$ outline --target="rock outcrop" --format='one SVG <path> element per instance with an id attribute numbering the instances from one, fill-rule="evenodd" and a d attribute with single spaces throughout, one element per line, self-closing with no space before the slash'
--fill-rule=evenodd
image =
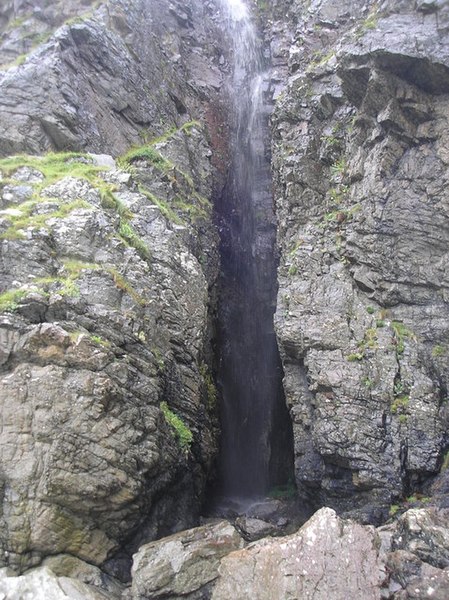
<path id="1" fill-rule="evenodd" d="M 3 563 L 19 570 L 40 562 L 47 554 L 68 553 L 99 566 L 125 546 L 196 523 L 204 486 L 215 450 L 213 415 L 205 361 L 208 304 L 207 281 L 200 264 L 184 240 L 185 226 L 173 227 L 162 214 L 156 197 L 125 170 L 96 167 L 89 155 L 50 155 L 43 158 L 17 158 L 34 166 L 13 167 L 2 193 L 1 230 L 1 377 L 0 390 L 2 417 L 1 455 L 2 473 L 2 518 L 1 539 Z M 52 183 L 44 178 L 59 170 L 68 174 Z M 141 172 L 146 160 L 139 158 Z"/>
<path id="2" fill-rule="evenodd" d="M 23 155 L 3 159 L 0 165 L 0 397 L 2 415 L 0 563 L 21 572 L 42 562 L 48 555 L 70 555 L 124 579 L 129 576 L 130 555 L 141 543 L 196 524 L 217 447 L 216 394 L 211 371 L 211 314 L 214 310 L 213 288 L 218 269 L 217 237 L 213 226 L 211 201 L 214 185 L 219 187 L 226 153 L 226 136 L 218 93 L 228 66 L 208 40 L 222 38 L 214 22 L 214 3 L 136 2 L 117 0 L 108 3 L 83 1 L 70 3 L 5 2 L 0 10 L 3 70 L 0 74 L 0 154 L 58 152 L 39 156 Z M 12 62 L 22 51 L 28 54 Z"/>
<path id="3" fill-rule="evenodd" d="M 449 421 L 449 208 L 448 185 L 449 4 L 444 0 L 278 0 L 259 3 L 273 60 L 272 82 L 263 92 L 274 97 L 272 157 L 280 258 L 276 332 L 283 362 L 285 394 L 294 427 L 296 485 L 301 499 L 323 509 L 293 535 L 282 515 L 247 514 L 236 520 L 236 526 L 221 522 L 195 529 L 217 451 L 217 396 L 213 376 L 213 332 L 219 263 L 212 202 L 223 186 L 229 162 L 228 85 L 232 50 L 220 22 L 216 0 L 162 0 L 56 1 L 5 0 L 0 8 L 0 548 L 0 596 L 6 600 L 27 596 L 74 600 L 174 598 L 202 599 L 312 597 L 317 598 L 447 598 L 449 547 L 447 520 Z M 402 511 L 397 520 L 377 529 L 359 522 L 377 524 Z M 135 552 L 132 584 L 128 588 L 132 556 Z M 284 539 L 266 537 L 290 531 Z"/>
<path id="4" fill-rule="evenodd" d="M 339 518 L 332 509 L 326 508 L 319 510 L 297 533 L 281 538 L 266 538 L 245 546 L 230 524 L 209 525 L 163 539 L 143 547 L 134 558 L 132 600 L 141 600 L 160 597 L 223 600 L 233 599 L 282 600 L 286 598 L 305 598 L 343 600 L 348 598 L 404 600 L 408 598 L 435 598 L 443 600 L 447 597 L 449 574 L 447 567 L 448 538 L 447 511 L 437 511 L 433 509 L 412 509 L 402 515 L 398 521 L 378 529 Z"/>
<path id="5" fill-rule="evenodd" d="M 448 4 L 444 2 L 297 2 L 275 2 L 271 31 L 275 65 L 274 82 L 280 85 L 287 71 L 287 85 L 280 91 L 273 117 L 273 162 L 281 257 L 276 327 L 285 371 L 284 386 L 294 425 L 296 478 L 300 494 L 318 505 L 326 504 L 376 523 L 386 515 L 382 508 L 416 490 L 440 469 L 448 443 L 448 262 L 449 222 L 447 184 L 447 95 L 449 88 Z M 279 19 L 280 10 L 289 11 L 290 25 Z M 287 44 L 289 32 L 294 41 Z"/>

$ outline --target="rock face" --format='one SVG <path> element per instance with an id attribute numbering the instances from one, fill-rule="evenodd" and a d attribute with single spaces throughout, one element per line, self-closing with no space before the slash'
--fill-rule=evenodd
<path id="1" fill-rule="evenodd" d="M 207 323 L 207 282 L 203 270 L 183 239 L 185 226 L 176 233 L 148 189 L 118 168 L 98 172 L 88 156 L 55 155 L 41 159 L 26 159 L 36 166 L 14 169 L 2 193 L 4 207 L 1 217 L 1 315 L 0 351 L 2 375 L 0 385 L 2 420 L 1 454 L 2 474 L 2 561 L 18 570 L 37 563 L 47 554 L 68 553 L 95 564 L 102 564 L 136 536 L 149 538 L 194 524 L 215 446 L 204 364 Z M 44 177 L 55 167 L 74 174 L 51 183 Z M 91 180 L 77 178 L 82 173 Z M 143 159 L 139 171 L 145 171 Z"/>
<path id="2" fill-rule="evenodd" d="M 66 577 L 57 577 L 48 569 L 43 567 L 34 570 L 22 576 L 17 577 L 8 575 L 7 570 L 3 569 L 0 573 L 0 591 L 1 597 L 5 600 L 25 600 L 29 598 L 37 600 L 114 600 L 121 596 L 107 595 L 99 590 L 73 579 Z"/>
<path id="3" fill-rule="evenodd" d="M 68 3 L 5 2 L 0 9 L 3 63 L 26 50 L 30 54 L 0 71 L 0 153 L 62 151 L 40 157 L 21 156 L 0 161 L 0 394 L 2 433 L 0 443 L 1 497 L 0 563 L 20 572 L 40 563 L 47 555 L 71 555 L 126 580 L 131 556 L 140 543 L 196 524 L 217 444 L 215 390 L 211 374 L 210 332 L 214 298 L 209 292 L 217 276 L 218 262 L 211 206 L 212 184 L 219 185 L 226 144 L 222 131 L 220 159 L 210 157 L 217 129 L 223 127 L 218 92 L 227 67 L 207 41 L 221 38 L 214 30 L 214 5 L 194 2 L 187 8 L 168 0 L 96 3 L 84 1 Z M 102 154 L 66 152 L 83 149 Z M 24 42 L 24 30 L 34 42 Z"/>
<path id="4" fill-rule="evenodd" d="M 359 509 L 358 516 L 375 522 L 383 517 L 380 508 L 416 489 L 439 470 L 447 444 L 448 403 L 448 240 L 449 222 L 447 184 L 447 94 L 449 90 L 449 47 L 445 34 L 449 18 L 447 2 L 301 2 L 275 2 L 273 16 L 289 10 L 290 25 L 275 20 L 271 31 L 277 81 L 287 72 L 288 82 L 279 96 L 273 118 L 273 160 L 281 258 L 276 326 L 285 372 L 284 386 L 294 425 L 296 480 L 302 496 L 318 504 L 326 504 L 341 510 Z M 283 43 L 292 34 L 293 45 Z"/>
<path id="5" fill-rule="evenodd" d="M 4 41 L 4 58 L 26 52 L 19 61 L 6 64 L 0 76 L 0 144 L 2 156 L 26 150 L 35 153 L 50 149 L 63 150 L 84 149 L 116 155 L 125 151 L 131 145 L 164 133 L 171 126 L 178 126 L 193 114 L 206 113 L 213 129 L 219 126 L 219 106 L 208 102 L 216 96 L 222 82 L 219 66 L 220 53 L 209 45 L 210 38 L 218 43 L 222 36 L 213 23 L 214 3 L 191 2 L 187 8 L 181 2 L 164 0 L 149 2 L 145 0 L 98 2 L 79 0 L 71 2 L 22 1 L 2 3 L 0 10 L 0 25 Z M 35 40 L 29 49 L 24 30 Z"/>

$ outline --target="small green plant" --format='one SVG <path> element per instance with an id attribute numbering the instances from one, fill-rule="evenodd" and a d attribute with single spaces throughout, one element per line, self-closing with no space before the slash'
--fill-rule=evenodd
<path id="1" fill-rule="evenodd" d="M 435 345 L 432 350 L 432 357 L 435 357 L 433 358 L 444 356 L 447 352 L 447 348 L 441 345 Z"/>
<path id="2" fill-rule="evenodd" d="M 354 362 L 363 360 L 364 356 L 364 352 L 359 352 L 357 353 L 352 353 L 346 356 L 346 360 L 350 362 Z"/>
<path id="3" fill-rule="evenodd" d="M 376 328 L 368 328 L 365 332 L 363 340 L 358 343 L 359 348 L 364 351 L 368 348 L 372 349 L 376 349 L 378 346 L 378 334 Z"/>
<path id="4" fill-rule="evenodd" d="M 129 295 L 133 299 L 135 303 L 141 306 L 146 306 L 147 302 L 132 286 L 124 277 L 113 267 L 108 266 L 103 269 L 110 274 L 113 280 L 116 287 Z"/>
<path id="5" fill-rule="evenodd" d="M 297 265 L 293 264 L 289 266 L 288 273 L 291 276 L 293 276 L 297 274 L 298 273 L 298 269 Z"/>
<path id="6" fill-rule="evenodd" d="M 337 176 L 345 175 L 348 169 L 348 164 L 346 159 L 345 158 L 341 158 L 332 165 L 331 164 L 330 170 L 332 175 L 339 175 Z"/>
<path id="7" fill-rule="evenodd" d="M 405 326 L 402 322 L 398 321 L 392 321 L 392 327 L 393 329 L 396 348 L 396 353 L 399 355 L 404 353 L 405 347 L 405 339 L 416 339 L 416 337 L 412 331 Z"/>
<path id="8" fill-rule="evenodd" d="M 366 307 L 366 309 L 367 313 L 371 315 L 374 314 L 375 310 L 374 307 L 370 306 Z"/>
<path id="9" fill-rule="evenodd" d="M 132 165 L 135 161 L 144 161 L 162 170 L 169 170 L 174 167 L 173 163 L 164 157 L 159 151 L 155 150 L 151 144 L 147 144 L 130 150 L 119 159 L 119 163 L 124 167 Z"/>
<path id="10" fill-rule="evenodd" d="M 385 327 L 385 321 L 381 319 L 377 319 L 376 322 L 376 326 L 377 328 L 381 328 Z"/>
<path id="11" fill-rule="evenodd" d="M 166 421 L 173 429 L 177 437 L 180 448 L 186 452 L 188 452 L 193 441 L 193 435 L 191 431 L 178 415 L 175 414 L 168 406 L 167 402 L 164 401 L 160 403 L 160 408 Z"/>
<path id="12" fill-rule="evenodd" d="M 142 259 L 147 261 L 151 259 L 151 254 L 148 247 L 145 243 L 135 231 L 131 225 L 128 221 L 122 218 L 120 221 L 119 230 L 119 234 L 128 244 L 134 248 Z"/>
<path id="13" fill-rule="evenodd" d="M 206 387 L 207 401 L 207 407 L 210 412 L 214 412 L 217 408 L 217 390 L 211 373 L 207 364 L 205 363 L 200 363 L 199 369 Z"/>
<path id="14" fill-rule="evenodd" d="M 368 377 L 365 377 L 362 381 L 366 388 L 371 389 L 374 385 L 374 380 Z"/>
<path id="15" fill-rule="evenodd" d="M 391 405 L 391 413 L 394 414 L 400 413 L 402 415 L 400 416 L 405 416 L 405 412 L 408 407 L 409 403 L 409 396 L 405 394 L 402 395 L 398 396 L 394 399 L 394 400 Z"/>
<path id="16" fill-rule="evenodd" d="M 107 340 L 103 339 L 101 336 L 95 335 L 91 335 L 90 338 L 93 343 L 97 345 L 101 346 L 105 348 L 109 348 L 111 347 L 111 343 Z"/>
<path id="17" fill-rule="evenodd" d="M 447 451 L 444 457 L 442 465 L 440 471 L 444 471 L 449 468 L 449 451 Z"/>
<path id="18" fill-rule="evenodd" d="M 390 507 L 389 511 L 389 515 L 390 517 L 394 517 L 398 512 L 400 510 L 400 506 L 396 504 L 392 504 Z"/>
<path id="19" fill-rule="evenodd" d="M 15 290 L 9 290 L 0 294 L 0 312 L 11 312 L 15 310 L 19 305 L 21 300 L 27 295 L 27 291 L 23 289 L 17 289 Z"/>

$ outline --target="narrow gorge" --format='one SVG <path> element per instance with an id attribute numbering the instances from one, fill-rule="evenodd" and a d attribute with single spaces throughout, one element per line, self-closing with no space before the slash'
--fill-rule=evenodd
<path id="1" fill-rule="evenodd" d="M 422 599 L 446 600 L 449 587 L 449 199 L 448 189 L 449 1 L 435 0 L 3 0 L 0 11 L 0 597 L 4 600 L 149 600 Z"/>
<path id="2" fill-rule="evenodd" d="M 276 229 L 269 158 L 268 99 L 270 79 L 267 61 L 263 56 L 262 42 L 259 38 L 247 4 L 240 0 L 222 0 L 225 16 L 224 23 L 231 39 L 232 73 L 229 92 L 231 113 L 230 167 L 224 189 L 216 204 L 217 221 L 220 234 L 221 276 L 218 284 L 219 360 L 218 378 L 222 392 L 220 474 L 219 491 L 225 497 L 254 499 L 267 494 L 273 486 L 285 484 L 293 477 L 293 453 L 291 428 L 282 388 L 282 369 L 273 326 L 277 287 L 276 278 Z"/>

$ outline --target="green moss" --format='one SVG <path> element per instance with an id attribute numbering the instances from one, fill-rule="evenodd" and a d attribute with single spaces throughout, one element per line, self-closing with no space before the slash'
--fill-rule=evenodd
<path id="1" fill-rule="evenodd" d="M 144 195 L 150 200 L 152 204 L 157 205 L 164 217 L 169 221 L 179 225 L 184 225 L 185 223 L 177 213 L 171 208 L 167 202 L 157 197 L 149 191 L 142 186 L 139 186 L 139 192 Z"/>
<path id="2" fill-rule="evenodd" d="M 376 320 L 376 326 L 377 328 L 381 328 L 385 327 L 385 321 L 381 319 L 377 319 L 379 320 Z"/>
<path id="3" fill-rule="evenodd" d="M 143 160 L 163 170 L 169 170 L 174 168 L 173 163 L 162 156 L 162 155 L 159 151 L 155 150 L 151 144 L 147 144 L 130 150 L 117 161 L 123 166 L 131 166 L 135 161 Z"/>
<path id="4" fill-rule="evenodd" d="M 149 140 L 145 143 L 150 146 L 167 141 L 175 136 L 180 132 L 184 132 L 188 135 L 190 135 L 192 129 L 196 127 L 200 127 L 201 125 L 199 121 L 194 120 L 185 123 L 179 128 L 174 127 L 170 128 L 167 132 L 155 138 Z"/>
<path id="5" fill-rule="evenodd" d="M 0 239 L 10 240 L 17 239 L 24 239 L 23 229 L 34 228 L 48 228 L 48 221 L 52 219 L 61 219 L 65 217 L 73 211 L 80 208 L 93 208 L 90 204 L 82 200 L 78 200 L 68 203 L 60 204 L 58 209 L 48 213 L 33 214 L 33 211 L 38 203 L 48 199 L 38 197 L 37 199 L 23 203 L 20 207 L 21 214 L 7 217 L 13 223 L 0 235 Z M 59 200 L 50 199 L 51 204 L 57 204 Z"/>
<path id="6" fill-rule="evenodd" d="M 107 340 L 103 339 L 101 336 L 95 335 L 90 335 L 90 340 L 95 344 L 101 346 L 105 348 L 109 348 L 111 347 L 111 343 Z"/>
<path id="7" fill-rule="evenodd" d="M 26 166 L 40 171 L 44 176 L 44 181 L 34 187 L 38 190 L 55 182 L 60 179 L 69 176 L 77 178 L 85 179 L 91 182 L 97 182 L 99 173 L 108 169 L 105 167 L 100 167 L 93 165 L 87 154 L 72 152 L 68 152 L 54 153 L 52 152 L 42 156 L 20 155 L 0 159 L 0 170 L 5 177 L 11 177 L 17 169 Z"/>
<path id="8" fill-rule="evenodd" d="M 120 221 L 119 230 L 119 234 L 128 244 L 134 248 L 142 259 L 147 261 L 151 259 L 151 255 L 150 251 L 145 243 L 135 231 L 131 225 L 128 221 L 122 218 Z"/>
<path id="9" fill-rule="evenodd" d="M 23 289 L 18 289 L 14 290 L 10 290 L 3 292 L 0 296 L 0 312 L 11 312 L 15 310 L 18 306 L 21 300 L 27 295 L 27 291 Z"/>
<path id="10" fill-rule="evenodd" d="M 439 345 L 435 345 L 432 350 L 432 357 L 436 358 L 439 357 L 444 356 L 447 352 L 447 348 L 443 346 Z"/>
<path id="11" fill-rule="evenodd" d="M 193 441 L 193 435 L 191 431 L 178 415 L 177 416 L 173 411 L 172 412 L 165 401 L 160 403 L 160 408 L 166 421 L 173 429 L 176 435 L 180 448 L 185 451 L 188 452 Z"/>
<path id="12" fill-rule="evenodd" d="M 396 397 L 391 405 L 391 414 L 395 414 L 399 413 L 404 414 L 404 413 L 408 407 L 409 403 L 409 397 L 406 393 L 402 395 Z"/>
<path id="13" fill-rule="evenodd" d="M 126 293 L 133 299 L 135 303 L 141 306 L 146 306 L 147 302 L 132 286 L 114 267 L 104 267 L 104 270 L 108 272 L 112 276 L 114 283 L 118 289 L 122 290 Z"/>
<path id="14" fill-rule="evenodd" d="M 400 509 L 399 505 L 395 504 L 393 504 L 390 506 L 389 513 L 390 517 L 392 517 L 396 515 Z"/>
<path id="15" fill-rule="evenodd" d="M 359 352 L 357 353 L 352 353 L 346 356 L 346 360 L 350 362 L 354 362 L 363 360 L 364 356 L 364 352 Z"/>
<path id="16" fill-rule="evenodd" d="M 399 355 L 403 353 L 405 349 L 405 339 L 416 339 L 416 337 L 412 331 L 405 326 L 402 322 L 398 321 L 393 321 L 392 326 L 394 334 L 396 347 L 396 353 Z"/>
<path id="17" fill-rule="evenodd" d="M 375 310 L 374 307 L 370 306 L 368 306 L 367 308 L 366 306 L 366 310 L 368 314 L 374 314 Z"/>

